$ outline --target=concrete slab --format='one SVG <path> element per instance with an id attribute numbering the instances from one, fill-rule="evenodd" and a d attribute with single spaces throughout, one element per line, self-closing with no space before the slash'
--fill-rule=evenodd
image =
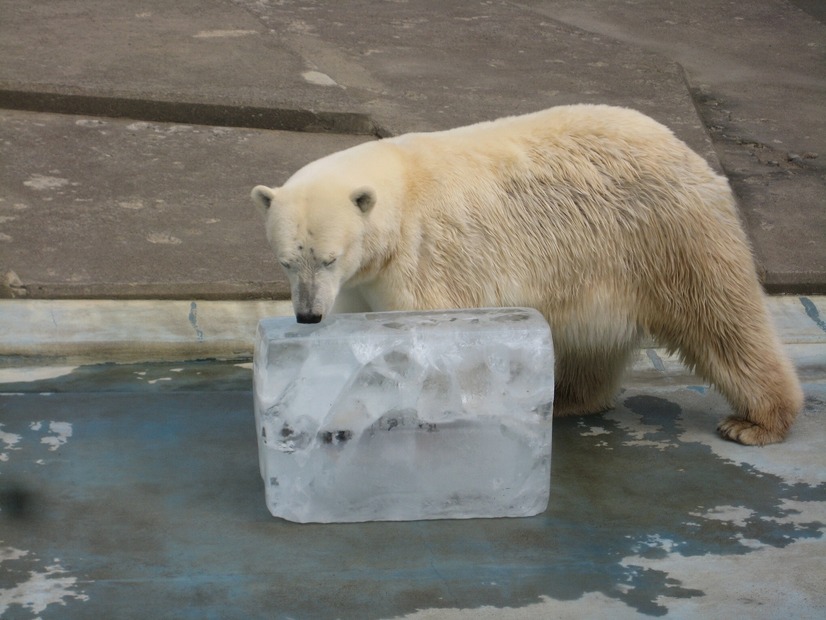
<path id="1" fill-rule="evenodd" d="M 0 110 L 0 266 L 17 274 L 13 288 L 7 280 L 5 296 L 36 298 L 157 298 L 190 299 L 289 298 L 288 284 L 266 241 L 262 219 L 248 198 L 251 188 L 259 183 L 280 184 L 296 169 L 321 156 L 366 141 L 370 136 L 327 135 L 121 120 Z"/>
<path id="2" fill-rule="evenodd" d="M 450 128 L 506 115 L 526 113 L 559 104 L 578 103 L 608 103 L 635 107 L 666 123 L 698 151 L 711 152 L 678 65 L 658 54 L 572 27 L 519 4 L 489 2 L 480 4 L 446 3 L 435 0 L 382 3 L 363 2 L 341 3 L 307 1 L 292 3 L 263 3 L 252 0 L 240 0 L 240 4 L 259 17 L 279 42 L 302 57 L 306 64 L 329 76 L 365 107 L 377 124 L 392 134 Z"/>
<path id="3" fill-rule="evenodd" d="M 225 124 L 234 125 L 233 114 L 246 119 L 248 107 L 280 113 L 299 111 L 368 115 L 375 126 L 366 132 L 382 134 L 446 128 L 571 102 L 615 103 L 634 106 L 669 124 L 696 149 L 710 152 L 678 65 L 656 54 L 573 28 L 514 4 L 450 5 L 434 0 L 405 3 L 331 3 L 325 2 L 265 3 L 249 0 L 169 3 L 153 0 L 136 9 L 130 5 L 114 7 L 96 0 L 86 0 L 69 8 L 60 3 L 44 3 L 35 7 L 4 0 L 0 5 L 5 17 L 0 27 L 0 54 L 13 60 L 0 66 L 0 107 L 131 117 L 145 120 L 216 124 L 199 104 L 225 105 Z M 160 117 L 168 105 L 179 105 L 176 118 Z M 299 123 L 276 128 L 312 131 L 312 125 Z M 342 125 L 331 129 L 353 133 L 353 128 Z M 111 101 L 108 112 L 100 98 Z"/>
<path id="4" fill-rule="evenodd" d="M 142 618 L 151 617 L 428 619 L 633 618 L 669 615 L 682 618 L 733 617 L 822 617 L 826 610 L 823 558 L 826 547 L 826 434 L 823 419 L 826 396 L 826 304 L 822 298 L 783 301 L 775 316 L 796 363 L 803 368 L 807 407 L 785 443 L 756 449 L 725 442 L 714 435 L 714 423 L 728 411 L 722 399 L 657 352 L 642 351 L 615 410 L 604 415 L 555 422 L 550 507 L 535 518 L 334 525 L 299 525 L 272 518 L 265 508 L 256 452 L 248 364 L 176 363 L 43 367 L 23 377 L 13 368 L 0 372 L 0 614 L 13 618 Z"/>
<path id="5" fill-rule="evenodd" d="M 529 6 L 566 24 L 647 49 L 682 64 L 700 115 L 709 131 L 722 166 L 741 202 L 742 212 L 768 292 L 826 292 L 826 122 L 823 110 L 826 105 L 826 13 L 822 5 L 806 0 L 761 0 L 747 5 L 709 0 L 680 4 L 667 4 L 653 0 L 643 0 L 632 4 L 601 0 L 556 0 L 533 3 Z"/>
<path id="6" fill-rule="evenodd" d="M 0 53 L 6 60 L 0 68 L 0 107 L 175 122 L 249 126 L 274 129 L 375 133 L 375 128 L 344 89 L 330 87 L 304 75 L 309 69 L 303 58 L 273 38 L 258 18 L 237 3 L 218 0 L 185 0 L 172 4 L 158 0 L 149 0 L 137 6 L 88 0 L 77 3 L 47 2 L 33 5 L 4 0 L 0 5 L 4 17 L 0 29 Z"/>
<path id="7" fill-rule="evenodd" d="M 823 144 L 824 60 L 818 51 L 826 32 L 812 4 L 799 0 L 810 15 L 780 0 L 759 0 L 745 14 L 737 5 L 711 0 L 687 8 L 646 1 L 628 5 L 605 2 L 550 2 L 455 5 L 432 0 L 398 3 L 259 2 L 250 0 L 168 3 L 152 0 L 136 7 L 86 0 L 76 3 L 41 2 L 35 5 L 0 0 L 0 51 L 6 61 L 0 67 L 0 107 L 83 115 L 111 123 L 106 117 L 126 117 L 151 123 L 198 124 L 376 135 L 445 128 L 570 102 L 601 102 L 633 106 L 668 124 L 683 139 L 729 175 L 742 203 L 745 219 L 768 290 L 801 293 L 826 291 L 826 246 L 819 241 L 826 223 Z M 176 297 L 200 287 L 203 297 L 261 296 L 269 287 L 236 261 L 237 269 L 227 269 L 236 248 L 213 237 L 225 268 L 214 272 L 214 283 L 197 277 L 183 286 L 177 273 L 166 282 L 153 263 L 158 252 L 144 252 L 145 238 L 182 240 L 176 254 L 179 264 L 199 265 L 206 272 L 216 266 L 186 241 L 192 227 L 182 220 L 160 233 L 144 222 L 143 238 L 128 248 L 136 281 L 121 282 L 104 261 L 92 266 L 68 254 L 59 269 L 46 258 L 43 266 L 27 259 L 27 270 L 56 271 L 47 278 L 31 274 L 33 296 Z M 106 151 L 112 162 L 132 161 L 135 173 L 154 179 L 152 167 L 135 167 L 128 145 L 120 159 L 101 134 L 97 146 L 66 131 L 58 142 L 52 120 L 46 120 L 39 140 L 30 127 L 28 139 L 39 145 L 35 154 L 13 139 L 8 144 L 24 148 L 3 161 L 44 157 L 53 169 L 70 168 L 55 157 L 62 151 L 79 167 L 97 171 L 96 181 L 120 187 L 124 168 L 103 165 L 90 149 Z M 239 168 L 266 174 L 268 166 L 227 140 L 209 149 L 217 168 L 231 152 L 238 166 L 221 169 L 228 188 Z M 199 142 L 179 143 L 176 168 L 165 164 L 169 177 L 204 167 Z M 41 243 L 44 257 L 55 251 L 39 240 L 37 226 L 26 244 Z M 326 142 L 313 151 L 320 155 L 336 149 Z M 10 276 L 6 296 L 21 288 Z M 318 136 L 298 139 L 302 146 Z M 224 219 L 209 213 L 204 220 Z"/>

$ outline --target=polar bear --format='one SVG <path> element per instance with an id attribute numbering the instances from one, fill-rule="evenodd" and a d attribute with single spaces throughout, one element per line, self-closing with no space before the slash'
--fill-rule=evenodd
<path id="1" fill-rule="evenodd" d="M 650 334 L 726 397 L 735 412 L 717 428 L 724 438 L 757 446 L 782 440 L 803 403 L 799 382 L 770 322 L 750 250 L 728 182 L 665 127 L 635 110 L 607 106 L 573 105 L 439 132 L 409 134 L 364 144 L 324 157 L 297 171 L 281 188 L 255 186 L 251 196 L 266 218 L 266 234 L 290 282 L 297 321 L 315 323 L 331 312 L 529 306 L 541 311 L 551 326 L 556 354 L 555 415 L 594 413 L 611 407 L 623 371 L 644 334 Z"/>

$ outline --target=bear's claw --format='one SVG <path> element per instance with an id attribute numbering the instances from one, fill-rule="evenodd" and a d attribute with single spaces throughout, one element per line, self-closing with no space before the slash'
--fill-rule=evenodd
<path id="1" fill-rule="evenodd" d="M 745 445 L 751 445 L 762 446 L 768 444 L 781 442 L 785 437 L 781 434 L 776 432 L 772 432 L 763 427 L 743 418 L 733 416 L 728 418 L 717 427 L 718 433 L 725 439 Z"/>

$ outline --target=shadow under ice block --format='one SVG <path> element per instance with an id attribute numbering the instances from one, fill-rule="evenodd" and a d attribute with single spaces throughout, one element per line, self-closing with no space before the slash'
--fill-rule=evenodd
<path id="1" fill-rule="evenodd" d="M 520 307 L 426 312 L 389 312 L 332 315 L 319 324 L 300 325 L 291 317 L 268 318 L 259 322 L 254 363 L 254 398 L 261 472 L 265 485 L 267 506 L 273 515 L 297 522 L 336 522 L 530 516 L 545 511 L 549 499 L 554 364 L 551 334 L 546 320 L 535 310 Z"/>

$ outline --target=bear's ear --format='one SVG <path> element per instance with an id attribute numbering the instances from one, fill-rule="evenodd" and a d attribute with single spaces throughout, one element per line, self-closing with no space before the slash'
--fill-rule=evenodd
<path id="1" fill-rule="evenodd" d="M 258 185 L 251 191 L 251 198 L 253 202 L 263 214 L 266 214 L 270 207 L 275 196 L 275 191 L 268 187 L 262 185 Z"/>
<path id="2" fill-rule="evenodd" d="M 362 213 L 367 213 L 372 209 L 376 202 L 376 195 L 373 188 L 365 186 L 355 190 L 350 194 L 350 198 L 354 205 L 358 207 Z"/>

